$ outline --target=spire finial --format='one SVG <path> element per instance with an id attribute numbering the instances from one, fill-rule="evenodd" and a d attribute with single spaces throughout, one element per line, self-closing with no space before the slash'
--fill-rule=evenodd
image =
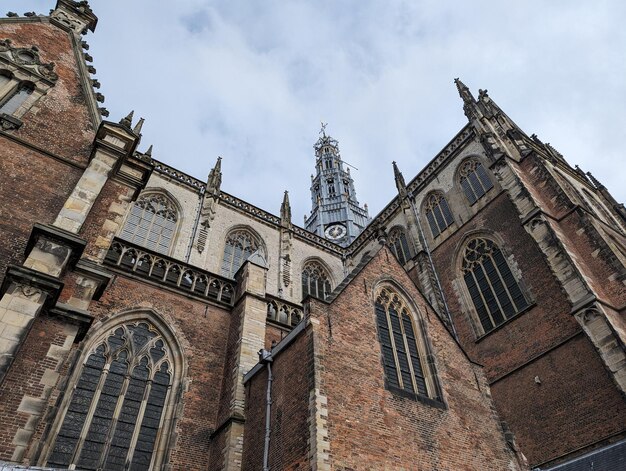
<path id="1" fill-rule="evenodd" d="M 399 193 L 403 196 L 405 195 L 407 190 L 406 185 L 404 178 L 395 161 L 393 161 L 392 164 L 393 166 L 395 183 Z"/>
<path id="2" fill-rule="evenodd" d="M 133 129 L 133 131 L 136 135 L 140 135 L 142 127 L 144 123 L 144 118 L 140 118 L 139 120 Z"/>
<path id="3" fill-rule="evenodd" d="M 119 123 L 120 124 L 130 129 L 132 126 L 132 121 L 134 113 L 134 110 L 131 110 L 131 111 L 126 117 L 121 119 Z"/>
<path id="4" fill-rule="evenodd" d="M 464 103 L 463 108 L 466 116 L 470 122 L 477 116 L 477 103 L 471 92 L 467 86 L 457 77 L 454 81 L 460 96 Z"/>
<path id="5" fill-rule="evenodd" d="M 152 155 L 153 147 L 152 143 L 148 148 L 146 152 L 143 154 L 149 157 L 153 156 Z"/>
<path id="6" fill-rule="evenodd" d="M 219 194 L 222 178 L 221 167 L 221 163 L 222 157 L 218 156 L 216 163 L 209 173 L 207 181 L 206 191 L 214 195 Z"/>
<path id="7" fill-rule="evenodd" d="M 319 133 L 320 135 L 321 133 L 323 137 L 327 137 L 325 132 L 326 126 L 327 128 L 328 123 L 324 123 L 323 121 L 320 121 L 321 125 L 321 129 Z"/>
<path id="8" fill-rule="evenodd" d="M 287 190 L 285 190 L 283 200 L 280 211 L 281 221 L 282 224 L 287 226 L 291 224 L 291 209 Z"/>

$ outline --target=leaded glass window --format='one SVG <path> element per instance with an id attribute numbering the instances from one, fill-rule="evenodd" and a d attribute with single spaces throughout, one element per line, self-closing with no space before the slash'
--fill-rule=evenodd
<path id="1" fill-rule="evenodd" d="M 252 254 L 258 250 L 263 251 L 262 247 L 258 238 L 249 231 L 244 229 L 239 229 L 229 233 L 228 237 L 226 238 L 224 251 L 221 271 L 223 276 L 233 278 L 236 273 L 243 264 Z"/>
<path id="2" fill-rule="evenodd" d="M 398 260 L 400 264 L 404 265 L 409 260 L 412 258 L 413 254 L 408 241 L 407 236 L 403 228 L 397 227 L 390 232 L 388 239 L 388 245 L 390 249 L 394 254 Z"/>
<path id="3" fill-rule="evenodd" d="M 316 261 L 309 261 L 304 266 L 302 273 L 302 296 L 303 298 L 309 295 L 321 299 L 325 299 L 331 292 L 331 286 L 330 279 L 328 272 L 322 264 Z"/>
<path id="4" fill-rule="evenodd" d="M 117 327 L 95 346 L 87 356 L 71 396 L 47 463 L 48 467 L 93 470 L 150 470 L 157 438 L 162 432 L 162 417 L 173 376 L 171 354 L 159 332 L 147 322 L 143 321 Z"/>
<path id="5" fill-rule="evenodd" d="M 448 204 L 444 196 L 439 193 L 434 193 L 429 195 L 426 201 L 425 210 L 426 216 L 434 238 L 436 237 L 454 222 L 454 220 Z"/>
<path id="6" fill-rule="evenodd" d="M 485 333 L 490 331 L 527 307 L 528 303 L 504 256 L 499 248 L 493 241 L 483 238 L 475 238 L 468 243 L 464 252 L 462 266 L 463 277 L 476 311 L 482 329 Z"/>
<path id="7" fill-rule="evenodd" d="M 426 360 L 426 352 L 423 344 L 422 333 L 415 325 L 410 310 L 398 294 L 387 288 L 383 288 L 378 295 L 375 302 L 375 310 L 378 336 L 382 351 L 382 359 L 387 385 L 392 389 L 400 389 L 407 393 L 429 397 L 433 397 L 437 395 L 432 375 L 429 371 L 429 366 Z"/>
<path id="8" fill-rule="evenodd" d="M 8 96 L 0 105 L 0 113 L 2 113 L 10 115 L 15 113 L 18 109 L 34 91 L 33 85 L 27 82 L 21 82 L 18 86 L 13 93 Z"/>
<path id="9" fill-rule="evenodd" d="M 493 187 L 493 184 L 482 164 L 476 160 L 469 160 L 462 164 L 459 172 L 460 178 L 460 183 L 465 195 L 472 205 L 474 203 L 483 196 Z"/>
<path id="10" fill-rule="evenodd" d="M 121 238 L 163 254 L 168 254 L 175 234 L 178 217 L 178 213 L 173 202 L 163 194 L 154 193 L 141 196 L 133 206 L 121 233 Z"/>

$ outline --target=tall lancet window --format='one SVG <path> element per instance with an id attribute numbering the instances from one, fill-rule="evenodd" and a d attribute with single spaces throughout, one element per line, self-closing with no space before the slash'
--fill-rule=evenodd
<path id="1" fill-rule="evenodd" d="M 302 299 L 308 295 L 321 299 L 326 299 L 332 290 L 328 270 L 320 263 L 316 261 L 309 261 L 304 266 L 302 272 Z"/>
<path id="2" fill-rule="evenodd" d="M 440 400 L 437 383 L 434 372 L 434 365 L 428 361 L 429 357 L 427 345 L 421 328 L 407 304 L 396 292 L 389 287 L 384 287 L 378 293 L 375 303 L 375 310 L 378 335 L 382 351 L 382 360 L 388 389 L 398 390 L 411 396 L 421 396 Z"/>
<path id="3" fill-rule="evenodd" d="M 463 254 L 462 269 L 464 280 L 475 308 L 482 330 L 486 333 L 492 330 L 509 318 L 528 307 L 528 303 L 503 254 L 498 246 L 491 240 L 484 238 L 475 238 L 468 243 Z"/>
<path id="4" fill-rule="evenodd" d="M 436 237 L 448 227 L 453 224 L 454 220 L 446 199 L 441 193 L 432 193 L 427 197 L 425 208 L 425 213 L 434 238 Z"/>
<path id="5" fill-rule="evenodd" d="M 400 227 L 396 227 L 390 231 L 388 239 L 388 245 L 402 266 L 413 257 L 413 252 L 410 247 L 406 233 L 404 229 Z"/>
<path id="6" fill-rule="evenodd" d="M 249 231 L 245 229 L 238 229 L 230 232 L 226 238 L 221 271 L 222 275 L 230 278 L 234 277 L 236 273 L 243 264 L 252 254 L 258 250 L 264 256 L 264 251 L 259 238 Z"/>
<path id="7" fill-rule="evenodd" d="M 164 423 L 164 411 L 172 393 L 171 388 L 174 373 L 172 353 L 169 349 L 164 338 L 155 327 L 145 320 L 121 325 L 110 331 L 90 349 L 82 365 L 74 388 L 67 393 L 71 396 L 63 411 L 62 421 L 47 460 L 48 467 L 88 470 L 148 470 L 153 469 L 158 441 L 166 438 L 168 431 Z"/>
<path id="8" fill-rule="evenodd" d="M 124 239 L 160 253 L 169 254 L 175 234 L 178 218 L 178 212 L 174 203 L 165 195 L 158 193 L 149 193 L 141 196 L 134 204 L 120 235 Z"/>
<path id="9" fill-rule="evenodd" d="M 472 205 L 474 203 L 483 196 L 493 187 L 493 184 L 482 164 L 477 160 L 470 160 L 463 163 L 459 171 L 460 183 L 465 195 Z"/>

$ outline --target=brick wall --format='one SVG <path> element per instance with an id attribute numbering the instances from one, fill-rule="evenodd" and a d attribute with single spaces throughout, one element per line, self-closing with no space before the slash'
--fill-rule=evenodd
<path id="1" fill-rule="evenodd" d="M 69 34 L 52 24 L 40 22 L 0 22 L 0 38 L 12 39 L 12 46 L 25 47 L 37 46 L 43 63 L 53 62 L 55 66 L 54 70 L 59 77 L 55 85 L 20 119 L 24 123 L 20 129 L 14 132 L 15 135 L 39 147 L 80 164 L 86 165 L 95 131 L 89 115 L 85 97 L 80 81 L 76 59 Z"/>

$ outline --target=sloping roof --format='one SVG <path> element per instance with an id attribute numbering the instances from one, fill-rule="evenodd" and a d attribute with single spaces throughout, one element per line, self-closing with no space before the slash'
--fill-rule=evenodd
<path id="1" fill-rule="evenodd" d="M 626 470 L 626 439 L 586 454 L 564 463 L 552 467 L 544 468 L 535 468 L 535 471 L 622 471 Z"/>

